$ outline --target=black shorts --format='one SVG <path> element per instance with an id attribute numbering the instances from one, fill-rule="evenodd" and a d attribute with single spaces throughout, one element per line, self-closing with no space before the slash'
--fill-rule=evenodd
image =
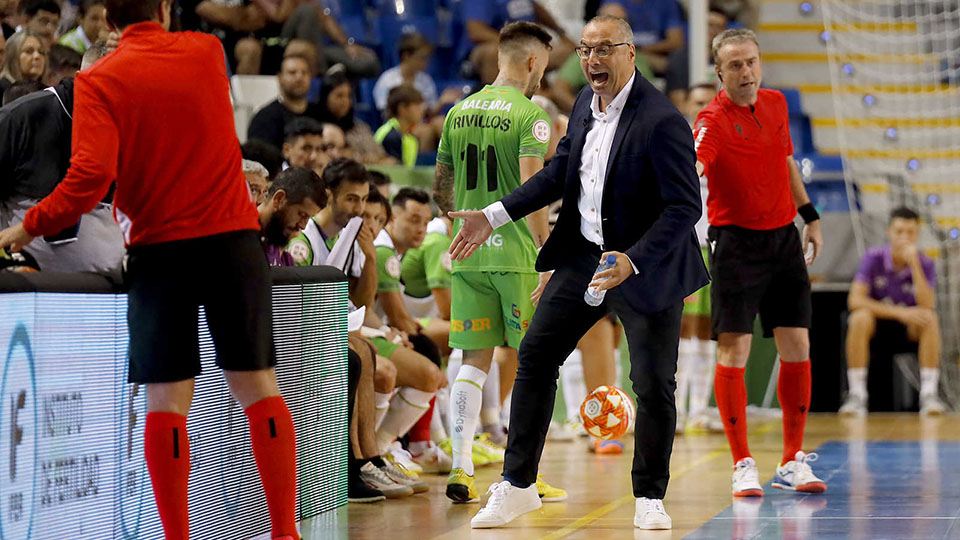
<path id="1" fill-rule="evenodd" d="M 194 378 L 201 373 L 199 341 L 199 308 L 203 306 L 216 354 L 216 364 L 224 370 L 251 371 L 276 366 L 272 329 L 272 287 L 268 267 L 256 231 L 244 230 L 198 238 L 130 248 L 125 279 L 128 291 L 128 307 L 130 383 L 164 383 Z"/>
<path id="2" fill-rule="evenodd" d="M 809 328 L 811 323 L 811 289 L 798 229 L 792 223 L 780 228 L 763 231 L 750 230 L 734 226 L 710 227 L 708 232 L 710 269 L 713 280 L 711 285 L 712 321 L 712 335 L 715 340 L 719 333 L 752 333 L 755 318 L 759 312 L 764 336 L 773 336 L 773 329 L 779 327 L 796 327 Z"/>
<path id="3" fill-rule="evenodd" d="M 877 318 L 875 321 L 875 327 L 873 336 L 870 342 L 871 353 L 879 355 L 892 355 L 906 353 L 914 353 L 918 352 L 918 342 L 910 339 L 907 326 L 897 320 Z"/>

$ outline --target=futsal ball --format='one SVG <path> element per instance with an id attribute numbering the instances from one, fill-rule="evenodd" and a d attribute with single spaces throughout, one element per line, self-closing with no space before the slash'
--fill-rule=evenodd
<path id="1" fill-rule="evenodd" d="M 624 435 L 629 427 L 634 421 L 636 412 L 633 401 L 625 391 L 617 387 L 600 386 L 588 395 L 582 403 L 580 411 L 583 426 L 590 435 L 602 440 L 612 440 L 617 439 Z"/>

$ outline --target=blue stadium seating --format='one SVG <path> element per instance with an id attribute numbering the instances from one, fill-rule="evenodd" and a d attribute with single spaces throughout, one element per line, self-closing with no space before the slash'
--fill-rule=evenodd
<path id="1" fill-rule="evenodd" d="M 331 14 L 348 36 L 352 37 L 360 43 L 367 46 L 374 46 L 379 45 L 379 34 L 371 31 L 371 27 L 367 12 L 368 8 L 367 2 L 363 0 L 323 0 L 323 5 L 329 9 Z"/>

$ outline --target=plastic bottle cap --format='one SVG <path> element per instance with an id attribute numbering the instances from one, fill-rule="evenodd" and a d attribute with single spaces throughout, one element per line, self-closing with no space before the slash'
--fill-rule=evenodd
<path id="1" fill-rule="evenodd" d="M 612 255 L 608 255 L 606 259 L 606 263 L 612 265 L 616 264 L 616 256 L 611 254 Z"/>

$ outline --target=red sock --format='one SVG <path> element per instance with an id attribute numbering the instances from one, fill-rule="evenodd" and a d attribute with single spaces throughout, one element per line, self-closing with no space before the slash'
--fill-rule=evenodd
<path id="1" fill-rule="evenodd" d="M 410 442 L 425 442 L 430 440 L 431 434 L 431 424 L 436 398 L 431 398 L 429 408 L 413 426 L 408 433 Z"/>
<path id="2" fill-rule="evenodd" d="M 725 433 L 733 456 L 734 464 L 750 455 L 747 440 L 746 409 L 747 399 L 744 377 L 745 368 L 738 368 L 728 367 L 717 364 L 715 374 L 715 398 L 723 422 Z"/>
<path id="3" fill-rule="evenodd" d="M 288 535 L 299 539 L 299 534 L 296 529 L 296 455 L 294 427 L 290 413 L 282 397 L 275 396 L 260 400 L 245 410 L 249 423 L 252 447 L 266 498 L 272 526 L 272 536 L 276 538 Z"/>
<path id="4" fill-rule="evenodd" d="M 147 414 L 144 436 L 144 451 L 156 503 L 163 527 L 166 540 L 185 540 L 189 538 L 188 483 L 190 467 L 190 453 L 186 427 L 186 417 L 172 412 L 151 412 Z"/>
<path id="5" fill-rule="evenodd" d="M 784 452 L 781 463 L 786 463 L 795 459 L 796 452 L 801 450 L 806 419 L 809 408 L 811 396 L 811 371 L 809 359 L 802 362 L 781 362 L 778 380 L 778 398 L 782 411 Z"/>

